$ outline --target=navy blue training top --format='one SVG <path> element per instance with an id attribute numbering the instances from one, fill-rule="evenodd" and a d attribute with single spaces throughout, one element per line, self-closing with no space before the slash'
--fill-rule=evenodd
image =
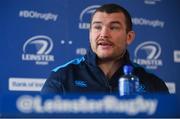
<path id="1" fill-rule="evenodd" d="M 118 92 L 118 80 L 123 74 L 123 67 L 126 63 L 127 64 L 131 65 L 134 69 L 133 74 L 139 77 L 140 82 L 141 92 L 146 93 L 151 93 L 158 92 L 156 93 L 164 92 L 168 93 L 168 89 L 164 82 L 159 78 L 153 74 L 152 74 L 148 72 L 142 67 L 130 61 L 128 51 L 126 53 L 121 61 L 123 65 L 115 72 L 113 76 L 109 79 L 105 76 L 103 72 L 98 66 L 96 60 L 97 62 L 97 57 L 95 53 L 90 49 L 86 55 L 80 58 L 75 59 L 69 62 L 54 69 L 53 69 L 51 74 L 46 81 L 41 91 L 43 93 L 53 93 L 57 94 L 76 93 L 81 93 L 81 94 L 85 93 L 96 92 L 109 93 Z"/>

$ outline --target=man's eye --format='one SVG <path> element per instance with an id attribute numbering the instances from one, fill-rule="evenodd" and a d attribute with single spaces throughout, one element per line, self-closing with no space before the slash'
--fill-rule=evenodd
<path id="1" fill-rule="evenodd" d="M 118 26 L 113 26 L 109 28 L 112 30 L 119 30 L 121 28 Z"/>
<path id="2" fill-rule="evenodd" d="M 94 26 L 94 29 L 99 30 L 101 30 L 102 27 L 100 26 Z"/>

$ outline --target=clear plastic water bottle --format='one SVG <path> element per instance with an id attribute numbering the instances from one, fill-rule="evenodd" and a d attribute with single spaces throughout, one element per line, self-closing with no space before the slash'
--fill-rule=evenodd
<path id="1" fill-rule="evenodd" d="M 139 85 L 139 78 L 136 76 L 132 74 L 133 70 L 133 67 L 129 65 L 125 65 L 123 68 L 124 75 L 121 77 L 120 76 L 119 83 L 119 90 L 120 96 L 129 95 L 136 94 L 138 93 Z"/>

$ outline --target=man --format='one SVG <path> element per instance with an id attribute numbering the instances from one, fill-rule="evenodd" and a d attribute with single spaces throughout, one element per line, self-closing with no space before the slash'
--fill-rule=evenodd
<path id="1" fill-rule="evenodd" d="M 140 80 L 141 92 L 145 93 L 146 92 L 152 93 L 155 92 L 167 92 L 168 94 L 168 89 L 163 81 L 154 75 L 147 72 L 141 67 L 135 64 L 130 61 L 129 56 L 127 49 L 128 45 L 130 45 L 134 39 L 135 35 L 134 31 L 132 31 L 132 23 L 131 18 L 127 10 L 120 6 L 115 4 L 106 4 L 97 9 L 92 16 L 89 39 L 90 39 L 90 45 L 91 47 L 89 51 L 83 58 L 75 59 L 69 62 L 54 69 L 42 88 L 42 93 L 54 93 L 58 94 L 63 93 L 77 93 L 98 92 L 109 93 L 118 92 L 118 80 L 123 74 L 123 65 L 127 64 L 131 65 L 134 69 L 134 75 L 138 76 Z"/>

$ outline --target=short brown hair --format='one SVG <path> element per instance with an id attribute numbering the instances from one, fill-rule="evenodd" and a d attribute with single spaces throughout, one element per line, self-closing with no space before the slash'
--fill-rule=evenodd
<path id="1" fill-rule="evenodd" d="M 126 21 L 126 25 L 127 29 L 126 30 L 127 32 L 132 30 L 132 24 L 131 17 L 128 11 L 124 8 L 119 5 L 111 3 L 112 4 L 105 4 L 95 10 L 96 11 L 92 14 L 91 21 L 92 23 L 92 20 L 96 12 L 105 12 L 109 14 L 114 13 L 121 12 L 125 15 Z"/>

